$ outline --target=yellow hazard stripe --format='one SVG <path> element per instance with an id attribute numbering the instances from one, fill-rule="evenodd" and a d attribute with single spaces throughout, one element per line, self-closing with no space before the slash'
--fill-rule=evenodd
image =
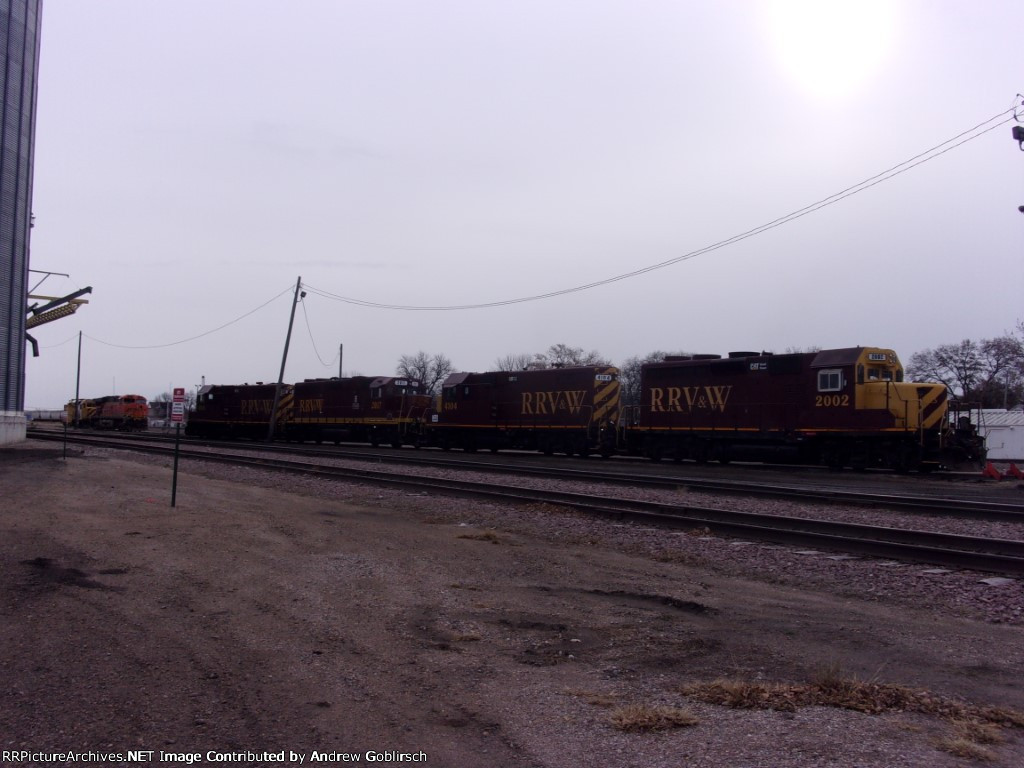
<path id="1" fill-rule="evenodd" d="M 600 374 L 613 376 L 614 380 L 608 382 L 595 380 L 592 417 L 593 422 L 602 422 L 610 419 L 617 422 L 619 418 L 621 386 L 618 377 L 619 372 L 617 368 L 611 367 L 600 370 Z"/>
<path id="2" fill-rule="evenodd" d="M 932 429 L 945 421 L 948 411 L 947 391 L 945 387 L 936 386 L 921 401 L 922 429 Z"/>

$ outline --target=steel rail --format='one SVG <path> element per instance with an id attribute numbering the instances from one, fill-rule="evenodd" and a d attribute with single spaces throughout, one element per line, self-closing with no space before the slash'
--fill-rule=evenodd
<path id="1" fill-rule="evenodd" d="M 755 483 L 749 481 L 696 478 L 681 476 L 544 466 L 519 462 L 507 464 L 460 458 L 442 457 L 411 451 L 391 451 L 375 452 L 359 449 L 318 448 L 308 445 L 254 444 L 248 445 L 222 441 L 189 439 L 189 445 L 202 445 L 220 449 L 228 447 L 286 454 L 294 454 L 380 463 L 393 463 L 502 474 L 525 475 L 575 481 L 678 490 L 685 489 L 699 492 L 833 504 L 843 504 L 998 522 L 1024 522 L 1024 505 L 968 499 L 941 498 L 826 488 L 809 488 L 790 485 Z M 105 436 L 73 435 L 68 440 L 77 441 L 93 437 L 99 440 L 174 441 L 161 436 Z M 38 433 L 29 436 L 47 440 L 60 440 L 59 433 Z"/>
<path id="2" fill-rule="evenodd" d="M 316 463 L 227 452 L 213 453 L 185 448 L 178 454 L 185 459 L 217 462 L 388 486 L 407 490 L 499 500 L 517 504 L 532 503 L 562 505 L 610 518 L 679 529 L 706 529 L 719 534 L 792 545 L 818 547 L 843 552 L 921 562 L 979 571 L 1019 575 L 1024 574 L 1024 541 L 984 538 L 744 512 L 692 506 L 609 498 L 585 494 L 532 489 L 466 481 L 402 475 L 375 470 L 325 466 Z M 129 443 L 123 448 L 162 455 L 172 455 L 173 447 Z M 113 447 L 121 447 L 112 439 L 82 438 L 75 442 Z"/>

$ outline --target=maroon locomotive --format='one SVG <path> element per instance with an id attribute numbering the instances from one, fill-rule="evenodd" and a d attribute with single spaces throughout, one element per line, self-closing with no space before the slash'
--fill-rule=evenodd
<path id="1" fill-rule="evenodd" d="M 261 439 L 267 438 L 277 388 L 276 384 L 260 383 L 254 384 L 230 385 L 207 385 L 202 387 L 197 395 L 195 411 L 189 415 L 185 430 L 186 436 Z M 278 399 L 277 419 L 275 423 L 275 431 L 285 429 L 291 412 L 293 397 L 291 385 L 282 385 Z"/>
<path id="2" fill-rule="evenodd" d="M 608 455 L 614 452 L 619 411 L 618 369 L 608 366 L 585 366 L 534 370 L 451 374 L 446 380 L 429 416 L 427 426 L 431 443 L 446 449 L 459 448 L 469 451 L 484 449 L 495 451 L 505 448 L 585 455 L 596 452 Z"/>
<path id="3" fill-rule="evenodd" d="M 421 440 L 420 428 L 424 413 L 430 403 L 430 397 L 424 393 L 421 382 L 401 377 L 375 377 L 358 376 L 349 378 L 313 379 L 294 384 L 295 405 L 287 431 L 288 439 L 338 442 L 342 440 L 370 443 L 375 446 L 383 443 L 398 447 L 404 444 L 418 445 Z"/>
<path id="4" fill-rule="evenodd" d="M 385 443 L 397 446 L 407 443 L 418 444 L 422 416 L 430 401 L 422 392 L 421 383 L 403 378 L 358 376 L 349 378 L 315 379 L 281 386 L 275 418 L 274 435 L 280 439 L 317 442 L 349 440 L 374 444 Z M 277 385 L 260 383 L 254 385 L 206 386 L 200 390 L 195 411 L 189 418 L 185 433 L 191 436 L 263 439 L 267 436 Z"/>
<path id="5" fill-rule="evenodd" d="M 785 460 L 841 466 L 927 469 L 957 461 L 976 461 L 985 454 L 983 442 L 974 434 L 949 429 L 947 390 L 942 384 L 905 382 L 901 363 L 893 351 L 867 346 L 796 354 L 732 353 L 725 360 L 715 354 L 671 359 L 642 367 L 641 403 L 626 414 L 625 442 L 629 453 L 657 458 L 728 461 L 732 459 Z"/>

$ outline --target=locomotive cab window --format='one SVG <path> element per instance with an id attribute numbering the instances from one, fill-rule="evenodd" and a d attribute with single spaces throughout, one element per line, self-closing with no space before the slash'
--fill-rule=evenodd
<path id="1" fill-rule="evenodd" d="M 843 378 L 841 369 L 830 369 L 818 371 L 818 392 L 837 392 L 843 390 Z"/>
<path id="2" fill-rule="evenodd" d="M 887 368 L 868 368 L 868 379 L 874 381 L 890 381 L 894 378 L 891 370 Z"/>

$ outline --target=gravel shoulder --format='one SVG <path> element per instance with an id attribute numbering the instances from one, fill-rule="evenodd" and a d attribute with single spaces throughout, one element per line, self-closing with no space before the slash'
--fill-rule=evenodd
<path id="1" fill-rule="evenodd" d="M 935 697 L 1024 710 L 1018 672 L 1024 665 L 1021 585 L 978 586 L 984 574 L 927 574 L 924 567 L 837 560 L 709 537 L 619 526 L 556 509 L 507 507 L 193 463 L 183 463 L 173 510 L 169 462 L 90 449 L 70 453 L 29 443 L 0 450 L 0 638 L 6 694 L 0 705 L 1 749 L 33 751 L 297 752 L 382 753 L 393 762 L 425 752 L 428 765 L 447 766 L 770 766 L 800 768 L 815 766 L 963 766 L 972 760 L 949 752 L 952 725 L 946 719 L 910 711 L 874 715 L 817 705 L 788 711 L 726 708 L 685 697 L 682 686 L 719 679 L 805 683 L 827 670 L 930 692 Z M 614 723 L 629 707 L 686 709 L 697 724 L 652 732 L 623 730 Z M 1024 730 L 1005 727 L 986 749 L 990 766 L 1015 766 L 1024 762 Z"/>

